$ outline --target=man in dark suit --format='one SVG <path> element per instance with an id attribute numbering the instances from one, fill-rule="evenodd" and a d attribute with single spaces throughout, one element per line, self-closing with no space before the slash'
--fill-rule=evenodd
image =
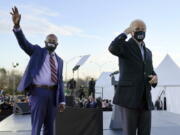
<path id="1" fill-rule="evenodd" d="M 56 114 L 57 107 L 59 108 L 60 112 L 64 111 L 65 107 L 65 100 L 63 88 L 63 80 L 62 76 L 63 68 L 63 60 L 54 52 L 58 44 L 58 40 L 55 34 L 50 34 L 48 35 L 45 41 L 45 45 L 44 49 L 37 45 L 32 45 L 25 37 L 20 27 L 20 22 L 21 16 L 18 11 L 19 10 L 15 7 L 11 11 L 12 19 L 14 24 L 14 28 L 13 30 L 19 44 L 22 49 L 30 56 L 30 60 L 23 76 L 18 87 L 18 91 L 23 91 L 28 89 L 30 93 L 31 116 L 32 128 L 32 135 L 40 135 L 41 128 L 43 124 L 43 135 L 53 135 L 53 129 L 54 121 Z"/>
<path id="2" fill-rule="evenodd" d="M 114 104 L 118 105 L 121 107 L 123 115 L 123 135 L 136 135 L 136 131 L 140 135 L 150 135 L 151 127 L 151 111 L 153 107 L 151 96 L 151 87 L 155 87 L 157 84 L 157 76 L 153 69 L 152 58 L 152 54 L 150 50 L 146 47 L 144 41 L 146 30 L 146 26 L 144 22 L 140 20 L 136 20 L 131 23 L 130 28 L 128 28 L 121 34 L 117 37 L 112 42 L 109 47 L 109 51 L 114 55 L 118 57 L 119 61 L 120 79 L 119 77 L 118 87 L 113 100 Z M 126 40 L 129 33 L 132 37 L 127 41 Z"/>
<path id="3" fill-rule="evenodd" d="M 89 84 L 88 94 L 90 97 L 92 93 L 92 97 L 95 98 L 95 84 L 96 84 L 93 78 L 91 78 L 91 81 L 90 79 Z"/>
<path id="4" fill-rule="evenodd" d="M 67 86 L 68 89 L 71 90 L 71 96 L 75 96 L 76 82 L 73 77 L 72 79 L 68 81 Z"/>

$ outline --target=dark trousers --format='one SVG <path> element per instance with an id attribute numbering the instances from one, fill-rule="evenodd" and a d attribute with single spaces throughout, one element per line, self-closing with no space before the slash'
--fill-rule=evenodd
<path id="1" fill-rule="evenodd" d="M 151 133 L 151 111 L 149 110 L 143 110 L 139 109 L 139 110 L 134 109 L 130 109 L 123 107 L 121 107 L 122 111 L 122 124 L 123 134 L 121 135 L 150 135 Z"/>
<path id="2" fill-rule="evenodd" d="M 32 135 L 40 135 L 41 129 L 43 125 L 43 135 L 54 135 L 54 121 L 56 116 L 56 112 L 57 110 L 55 105 L 56 97 L 56 91 L 46 89 L 42 88 L 35 88 L 31 90 L 30 104 L 31 106 L 31 113 L 32 131 Z"/>
<path id="3" fill-rule="evenodd" d="M 93 96 L 91 97 L 95 98 L 95 89 L 89 89 L 88 96 Z"/>

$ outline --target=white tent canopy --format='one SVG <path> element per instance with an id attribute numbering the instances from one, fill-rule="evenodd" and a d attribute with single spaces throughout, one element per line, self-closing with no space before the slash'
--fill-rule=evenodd
<path id="1" fill-rule="evenodd" d="M 110 99 L 112 100 L 114 96 L 114 86 L 111 85 L 111 78 L 110 76 L 111 72 L 103 72 L 100 76 L 96 82 L 96 87 L 95 85 L 96 89 L 96 97 L 102 97 L 103 95 L 103 99 Z M 118 75 L 115 75 L 116 80 L 118 80 Z M 102 92 L 103 90 L 103 94 Z"/>
<path id="2" fill-rule="evenodd" d="M 154 103 L 155 101 L 155 99 L 156 101 L 159 95 L 160 97 L 161 92 L 166 89 L 168 89 L 165 87 L 180 87 L 180 70 L 179 68 L 169 55 L 166 55 L 166 56 L 156 69 L 155 72 L 157 73 L 158 77 L 158 86 L 154 89 L 152 91 L 152 98 Z"/>
<path id="3" fill-rule="evenodd" d="M 167 99 L 167 110 L 171 112 L 178 113 L 180 113 L 180 78 L 180 69 L 177 65 L 169 55 L 166 55 L 166 56 L 156 69 L 155 72 L 157 73 L 158 77 L 158 86 L 154 89 L 152 91 L 152 98 L 153 102 L 155 102 L 162 92 L 164 89 L 165 93 L 162 95 L 161 99 L 162 98 L 165 96 Z"/>
<path id="4" fill-rule="evenodd" d="M 169 55 L 166 55 L 166 57 L 164 59 L 156 69 L 157 70 L 155 70 L 158 76 L 158 85 L 161 86 L 173 85 L 174 86 L 179 85 L 180 87 L 180 69 L 177 65 L 172 59 Z"/>

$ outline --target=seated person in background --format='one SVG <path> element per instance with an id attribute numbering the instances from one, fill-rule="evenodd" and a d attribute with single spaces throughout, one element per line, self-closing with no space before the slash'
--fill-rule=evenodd
<path id="1" fill-rule="evenodd" d="M 96 100 L 92 97 L 89 97 L 89 102 L 87 104 L 86 108 L 97 108 L 97 104 Z"/>
<path id="2" fill-rule="evenodd" d="M 81 84 L 79 91 L 78 90 L 79 96 L 80 100 L 81 99 L 85 97 L 84 88 L 83 84 L 82 86 Z"/>
<path id="3" fill-rule="evenodd" d="M 0 105 L 0 108 L 1 112 L 5 111 L 12 110 L 12 106 L 6 101 L 4 103 Z"/>
<path id="4" fill-rule="evenodd" d="M 156 100 L 155 105 L 155 109 L 158 110 L 162 110 L 163 108 L 163 103 L 160 97 Z"/>
<path id="5" fill-rule="evenodd" d="M 102 102 L 102 108 L 106 108 L 106 100 L 103 99 Z"/>
<path id="6" fill-rule="evenodd" d="M 101 97 L 98 97 L 96 100 L 97 104 L 97 108 L 102 108 L 102 101 Z"/>

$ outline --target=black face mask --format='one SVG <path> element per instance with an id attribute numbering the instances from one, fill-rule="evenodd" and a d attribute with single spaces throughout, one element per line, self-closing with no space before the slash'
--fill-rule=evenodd
<path id="1" fill-rule="evenodd" d="M 138 41 L 140 42 L 144 40 L 145 36 L 145 32 L 143 31 L 137 31 L 139 32 L 134 32 L 134 38 Z"/>
<path id="2" fill-rule="evenodd" d="M 46 47 L 49 52 L 54 52 L 57 46 L 57 45 L 50 43 L 46 43 Z"/>

